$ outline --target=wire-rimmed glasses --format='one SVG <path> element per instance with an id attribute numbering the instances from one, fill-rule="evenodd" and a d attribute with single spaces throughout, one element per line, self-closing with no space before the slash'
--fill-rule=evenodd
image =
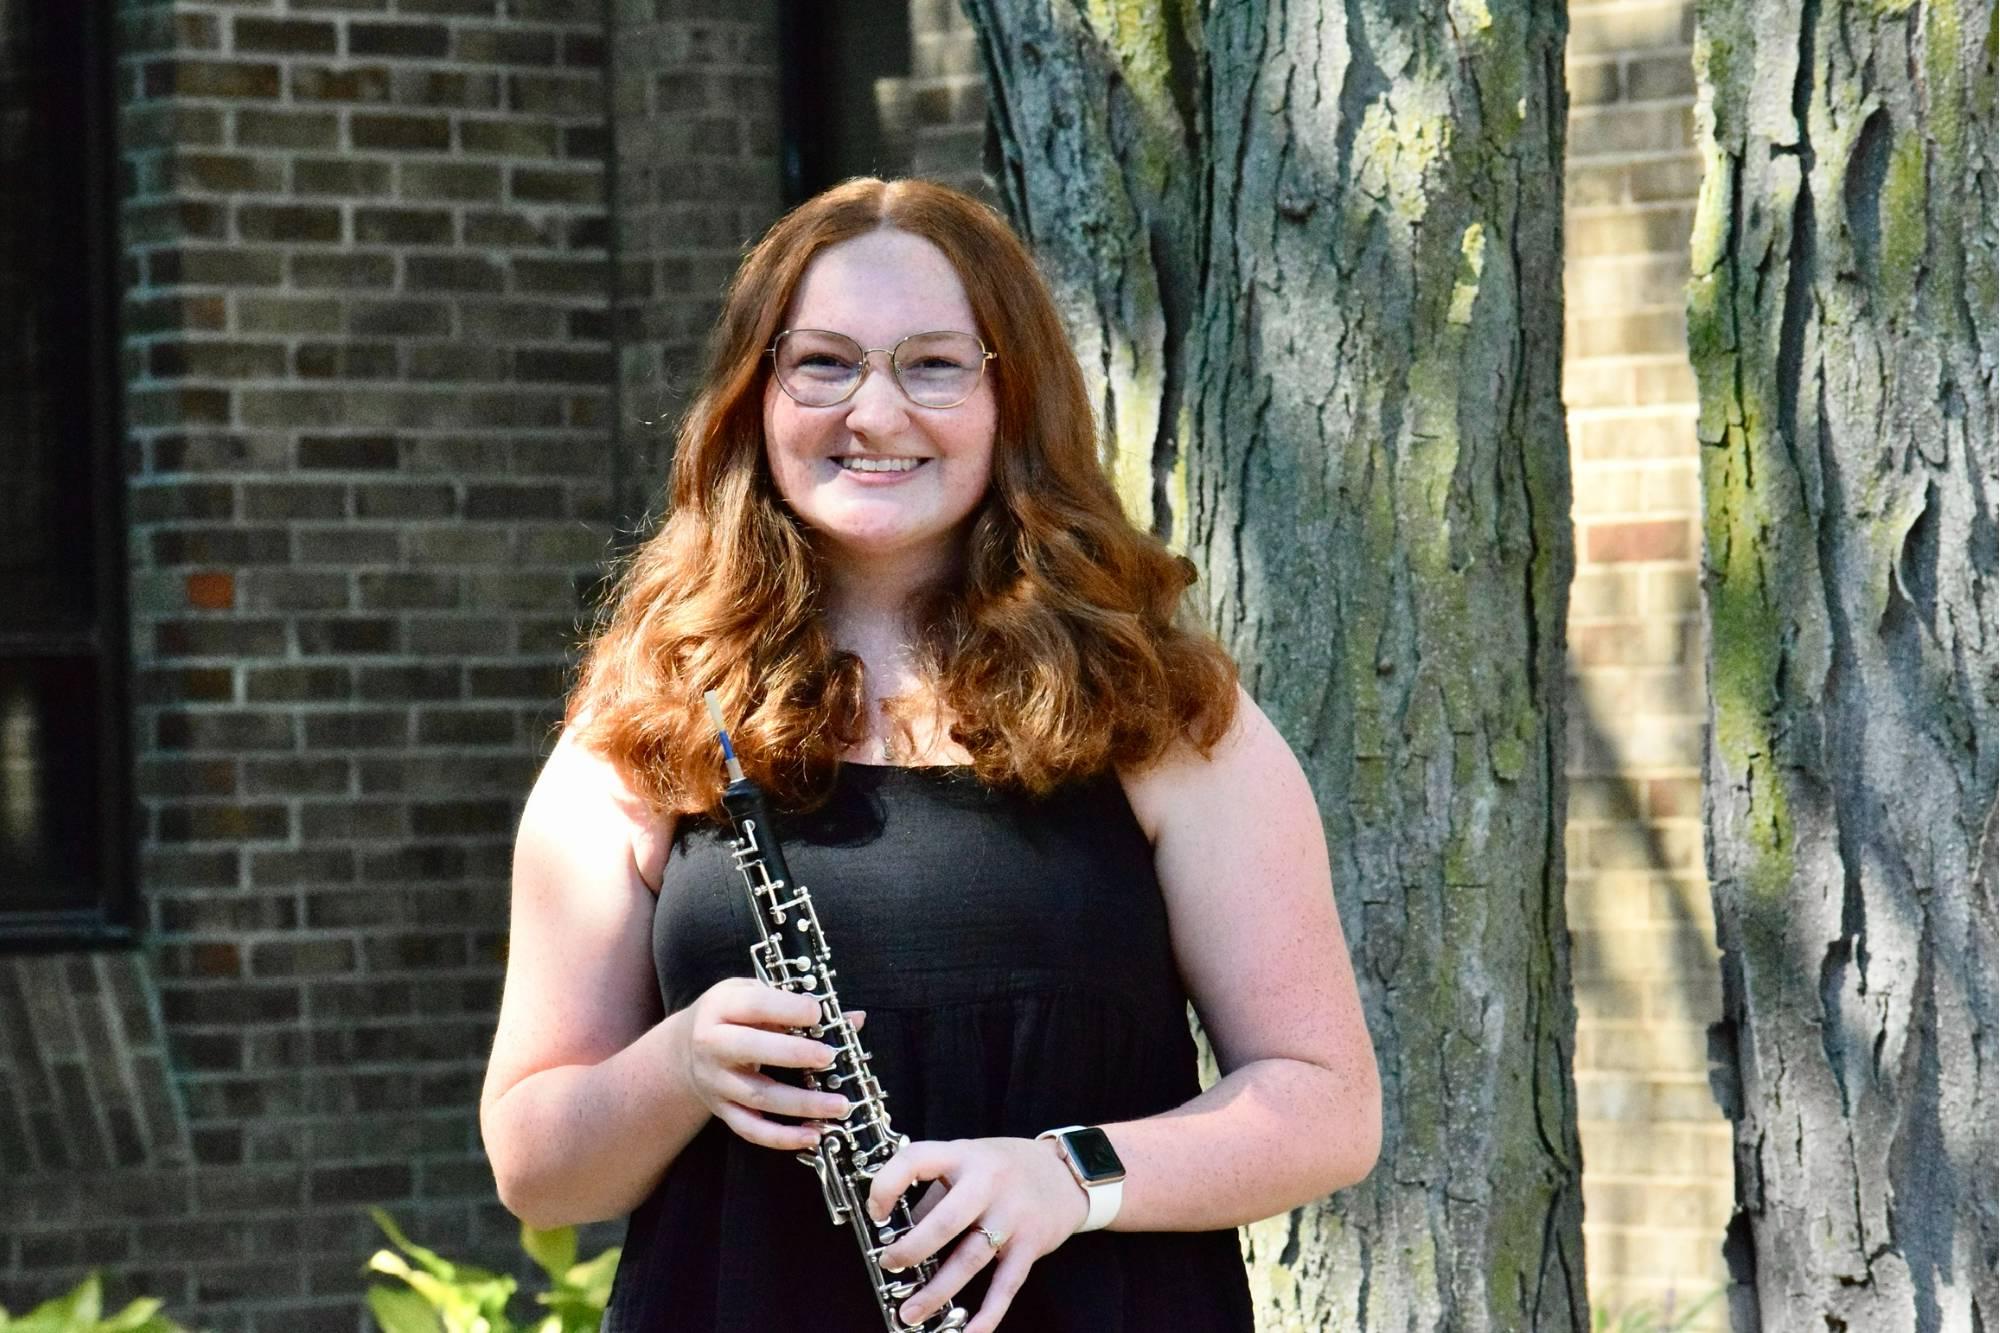
<path id="1" fill-rule="evenodd" d="M 933 331 L 907 335 L 890 348 L 864 348 L 852 338 L 833 331 L 801 328 L 781 331 L 769 350 L 779 388 L 805 407 L 829 407 L 844 402 L 856 392 L 868 368 L 867 356 L 876 350 L 888 353 L 892 375 L 906 396 L 918 406 L 935 409 L 955 407 L 966 401 L 978 388 L 988 361 L 997 358 L 974 334 L 952 331 Z"/>

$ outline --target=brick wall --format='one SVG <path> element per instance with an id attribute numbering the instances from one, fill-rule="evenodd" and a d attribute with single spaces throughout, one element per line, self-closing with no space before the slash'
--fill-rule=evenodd
<path id="1" fill-rule="evenodd" d="M 0 1128 L 0 1300 L 17 1307 L 102 1264 L 119 1292 L 162 1295 L 179 1319 L 218 1330 L 356 1328 L 361 1261 L 377 1241 L 362 1207 L 384 1204 L 433 1245 L 498 1258 L 512 1248 L 512 1224 L 498 1211 L 472 1117 L 496 1000 L 512 827 L 556 710 L 581 598 L 608 538 L 611 377 L 603 11 L 597 0 L 183 0 L 119 5 L 134 731 L 146 938 L 141 952 L 0 962 L 0 1073 L 19 1101 Z"/>
<path id="2" fill-rule="evenodd" d="M 1572 6 L 1568 68 L 1571 99 L 1566 222 L 1567 394 L 1579 563 L 1571 596 L 1569 903 L 1579 1020 L 1576 1073 L 1585 1170 L 1587 1267 L 1593 1304 L 1609 1313 L 1633 1303 L 1688 1305 L 1726 1282 L 1719 1246 L 1731 1204 L 1730 1134 L 1706 1087 L 1705 1026 L 1720 1015 L 1720 992 L 1701 842 L 1699 775 L 1704 704 L 1698 604 L 1699 508 L 1694 384 L 1687 359 L 1683 311 L 1692 210 L 1701 172 L 1692 142 L 1692 4 L 1613 0 Z M 1724 1327 L 1719 1301 L 1697 1327 Z"/>

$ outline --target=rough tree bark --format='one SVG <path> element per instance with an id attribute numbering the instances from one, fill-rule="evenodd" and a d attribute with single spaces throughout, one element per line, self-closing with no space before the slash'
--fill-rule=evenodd
<path id="1" fill-rule="evenodd" d="M 1053 278 L 1104 406 L 1108 460 L 1134 513 L 1183 544 L 1202 569 L 1206 615 L 1241 663 L 1248 686 L 1301 754 L 1325 816 L 1339 898 L 1384 1076 L 1386 1137 L 1382 1161 L 1365 1185 L 1245 1232 L 1263 1326 L 1270 1329 L 1583 1329 L 1586 1325 L 1571 1058 L 1574 1025 L 1563 897 L 1563 627 L 1571 565 L 1567 457 L 1559 392 L 1563 13 L 1559 6 L 1278 0 L 969 0 L 981 37 L 1007 202 Z"/>
<path id="2" fill-rule="evenodd" d="M 1994 5 L 1977 0 L 1704 0 L 1697 46 L 1707 173 L 1695 229 L 1688 323 L 1700 386 L 1711 713 L 1706 792 L 1710 871 L 1724 960 L 1725 1019 L 1713 1030 L 1717 1094 L 1734 1123 L 1738 1207 L 1727 1238 L 1737 1330 L 1990 1330 L 1996 1328 L 1994 970 L 1996 820 Z"/>

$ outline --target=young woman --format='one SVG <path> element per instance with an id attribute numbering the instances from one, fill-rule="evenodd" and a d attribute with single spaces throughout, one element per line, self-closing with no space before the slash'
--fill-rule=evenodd
<path id="1" fill-rule="evenodd" d="M 506 989 L 481 1107 L 484 1137 L 506 1206 L 541 1227 L 632 1214 L 607 1329 L 878 1331 L 883 1324 L 850 1231 L 830 1224 L 815 1175 L 794 1161 L 846 1102 L 761 1072 L 826 1067 L 831 1048 L 794 1030 L 819 1018 L 814 1001 L 756 982 L 747 955 L 757 933 L 718 819 L 724 773 L 702 696 L 717 690 L 745 768 L 786 814 L 781 831 L 795 878 L 808 886 L 897 1129 L 913 1140 L 878 1172 L 868 1202 L 880 1217 L 907 1188 L 924 1186 L 922 1219 L 883 1258 L 892 1267 L 936 1258 L 936 1275 L 901 1310 L 913 1324 L 953 1300 L 973 1313 L 969 1331 L 1250 1330 L 1249 1298 L 1234 1229 L 1361 1180 L 1379 1148 L 1379 1085 L 1334 904 L 1319 815 L 1298 764 L 1212 639 L 1178 622 L 1192 567 L 1127 522 L 1100 467 L 1086 386 L 1027 251 L 989 207 L 933 183 L 851 180 L 781 219 L 744 262 L 727 295 L 707 380 L 680 433 L 669 517 L 627 568 L 518 832 Z M 1202 1092 L 1184 1010 L 1193 1001 L 1223 1075 Z"/>

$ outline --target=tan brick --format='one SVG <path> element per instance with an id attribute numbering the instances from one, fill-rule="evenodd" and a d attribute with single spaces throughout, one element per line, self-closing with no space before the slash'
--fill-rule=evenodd
<path id="1" fill-rule="evenodd" d="M 1606 162 L 1577 167 L 1568 172 L 1565 179 L 1565 204 L 1567 209 L 1572 210 L 1625 204 L 1630 199 L 1630 188 L 1626 163 Z"/>
<path id="2" fill-rule="evenodd" d="M 1701 1124 L 1713 1123 L 1720 1115 L 1707 1082 L 1706 1074 L 1675 1076 L 1662 1073 L 1640 1078 L 1604 1073 L 1579 1072 L 1576 1079 L 1579 1127 L 1594 1121 L 1662 1123 L 1686 1122 Z"/>
<path id="3" fill-rule="evenodd" d="M 1631 163 L 1628 178 L 1632 199 L 1641 203 L 1662 202 L 1678 200 L 1692 201 L 1697 197 L 1703 176 L 1702 159 L 1694 153 L 1681 156 Z"/>
<path id="4" fill-rule="evenodd" d="M 1570 738 L 1570 764 L 1577 773 L 1614 773 L 1628 769 L 1698 769 L 1702 760 L 1702 729 L 1705 720 L 1699 717 L 1593 716 L 1591 729 L 1576 729 Z"/>
<path id="5" fill-rule="evenodd" d="M 1648 615 L 1671 616 L 1690 616 L 1700 613 L 1699 577 L 1694 569 L 1666 569 L 1647 569 L 1643 574 L 1643 592 L 1641 607 Z"/>
<path id="6" fill-rule="evenodd" d="M 1602 1024 L 1628 1024 L 1645 1022 L 1647 1016 L 1645 986 L 1628 983 L 1619 978 L 1601 977 L 1578 982 L 1573 989 L 1578 1019 L 1578 1041 L 1583 1041 L 1583 1034 Z M 1572 929 L 1577 929 L 1577 917 L 1571 914 Z"/>
<path id="7" fill-rule="evenodd" d="M 1697 870 L 1701 866 L 1702 846 L 1701 826 L 1695 821 L 1673 821 L 1647 824 L 1635 823 L 1604 824 L 1591 827 L 1587 846 L 1588 865 L 1599 870 L 1628 869 L 1650 869 L 1664 872 Z"/>
<path id="8" fill-rule="evenodd" d="M 1568 627 L 1571 662 L 1579 668 L 1609 666 L 1674 665 L 1700 659 L 1699 622 L 1642 620 L 1629 622 L 1609 621 L 1571 623 Z"/>
<path id="9" fill-rule="evenodd" d="M 1648 470 L 1642 498 L 1642 508 L 1652 513 L 1698 514 L 1700 509 L 1699 471 L 1693 461 L 1673 463 Z"/>
<path id="10" fill-rule="evenodd" d="M 1569 354 L 1578 357 L 1599 357 L 1684 354 L 1686 347 L 1685 317 L 1679 310 L 1634 312 L 1582 317 L 1572 320 L 1565 332 Z"/>
<path id="11" fill-rule="evenodd" d="M 1567 260 L 1619 256 L 1664 255 L 1682 256 L 1687 253 L 1693 218 L 1691 207 L 1655 206 L 1611 212 L 1597 212 L 1565 221 L 1565 253 Z"/>
<path id="12" fill-rule="evenodd" d="M 1593 523 L 1582 526 L 1580 547 L 1585 561 L 1596 563 L 1686 560 L 1691 552 L 1691 524 L 1683 520 L 1649 520 Z"/>
<path id="13" fill-rule="evenodd" d="M 1618 728 L 1637 719 L 1659 720 L 1669 718 L 1699 723 L 1705 716 L 1706 703 L 1698 674 L 1676 669 L 1637 668 L 1601 670 L 1579 673 L 1572 688 L 1572 698 L 1605 728 Z"/>
<path id="14" fill-rule="evenodd" d="M 1640 405 L 1659 405 L 1697 402 L 1697 387 L 1692 368 L 1684 359 L 1669 362 L 1637 365 L 1633 368 L 1633 401 Z"/>
<path id="15" fill-rule="evenodd" d="M 1634 385 L 1631 368 L 1623 364 L 1598 365 L 1581 363 L 1571 358 L 1563 367 L 1563 396 L 1565 404 L 1571 408 L 1629 406 L 1633 400 Z"/>
<path id="16" fill-rule="evenodd" d="M 1698 971 L 1715 971 L 1718 953 L 1697 923 L 1683 926 L 1648 925 L 1580 932 L 1576 937 L 1574 959 L 1577 976 L 1616 977 L 1630 984 L 1667 977 L 1672 978 Z M 1593 839 L 1606 830 L 1593 830 Z"/>
<path id="17" fill-rule="evenodd" d="M 1642 609 L 1642 572 L 1612 567 L 1580 569 L 1570 586 L 1569 614 L 1574 618 L 1632 617 Z"/>
<path id="18" fill-rule="evenodd" d="M 1657 1071 L 1697 1071 L 1707 1069 L 1705 1030 L 1699 1026 L 1668 1023 L 1633 1023 L 1616 1025 L 1602 1024 L 1578 1032 L 1576 1062 L 1579 1069 L 1641 1073 Z"/>
<path id="19" fill-rule="evenodd" d="M 1634 466 L 1613 466 L 1590 465 L 1577 468 L 1573 475 L 1573 513 L 1582 516 L 1637 513 L 1643 508 L 1642 491 L 1645 470 Z"/>
<path id="20" fill-rule="evenodd" d="M 1712 945 L 1715 939 L 1715 929 L 1709 885 L 1702 867 L 1694 866 L 1678 872 L 1646 874 L 1642 881 L 1631 885 L 1629 891 L 1644 898 L 1650 919 L 1661 925 L 1693 930 Z M 1713 976 L 1713 968 L 1699 968 L 1700 975 L 1705 978 Z"/>
<path id="21" fill-rule="evenodd" d="M 1577 777 L 1569 783 L 1568 819 L 1573 824 L 1582 822 L 1631 820 L 1644 813 L 1646 787 L 1618 775 Z"/>
<path id="22" fill-rule="evenodd" d="M 1645 810 L 1653 819 L 1698 819 L 1701 813 L 1701 784 L 1698 776 L 1683 777 L 1658 777 L 1645 781 Z M 1688 693 L 1700 698 L 1700 686 L 1697 680 Z M 1676 684 L 1688 685 L 1684 678 Z"/>
<path id="23" fill-rule="evenodd" d="M 1612 102 L 1620 98 L 1621 72 L 1617 59 L 1572 59 L 1567 62 L 1565 72 L 1571 106 L 1587 106 Z"/>
<path id="24" fill-rule="evenodd" d="M 1692 101 L 1695 96 L 1695 82 L 1691 50 L 1630 58 L 1624 64 L 1623 73 L 1627 99 L 1634 102 L 1676 99 Z"/>
<path id="25" fill-rule="evenodd" d="M 1694 38 L 1694 9 L 1691 4 L 1675 3 L 1649 4 L 1615 3 L 1575 8 L 1570 15 L 1570 51 L 1580 54 L 1610 54 L 1662 48 L 1687 47 Z"/>
<path id="26" fill-rule="evenodd" d="M 1645 309 L 1685 310 L 1689 274 L 1687 257 L 1677 252 L 1661 256 L 1615 254 L 1589 257 L 1572 256 L 1565 266 L 1566 301 L 1571 315 L 1597 314 L 1620 310 Z"/>
<path id="27" fill-rule="evenodd" d="M 1583 419 L 1571 418 L 1570 436 L 1581 460 L 1604 461 L 1619 459 L 1646 460 L 1695 459 L 1698 449 L 1693 415 L 1676 413 L 1637 413 L 1614 415 L 1592 415 Z"/>
<path id="28" fill-rule="evenodd" d="M 1610 106 L 1577 108 L 1569 116 L 1569 148 L 1575 159 L 1683 151 L 1694 143 L 1692 106 L 1677 104 L 1655 104 L 1639 106 L 1617 104 Z"/>
<path id="29" fill-rule="evenodd" d="M 1711 969 L 1666 979 L 1653 979 L 1642 983 L 1644 1015 L 1649 1021 L 1674 1021 L 1710 1024 L 1721 1020 L 1723 1003 L 1720 970 Z"/>

